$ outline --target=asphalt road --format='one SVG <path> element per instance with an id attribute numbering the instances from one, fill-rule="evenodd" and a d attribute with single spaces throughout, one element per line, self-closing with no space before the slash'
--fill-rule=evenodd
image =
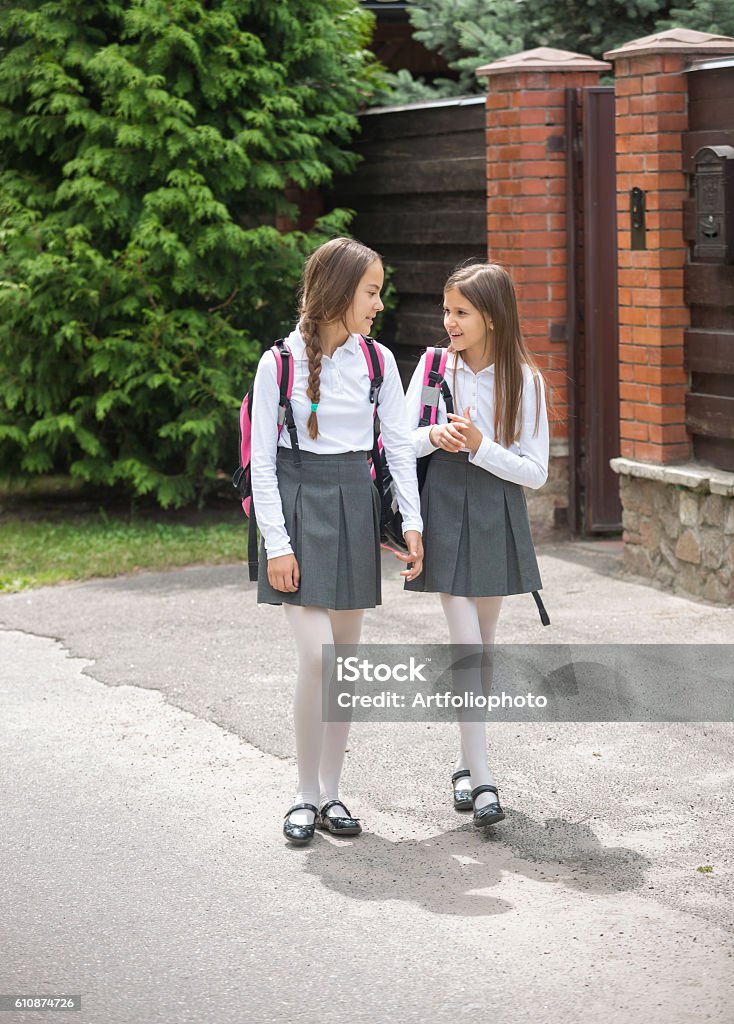
<path id="1" fill-rule="evenodd" d="M 638 1017 L 650 1024 L 734 1022 L 731 813 L 734 731 L 731 723 L 490 723 L 490 755 L 508 818 L 482 835 L 451 809 L 448 783 L 458 730 L 447 723 L 357 723 L 352 730 L 342 793 L 365 827 L 361 837 L 341 841 L 320 835 L 304 850 L 286 845 L 279 829 L 295 783 L 290 713 L 295 660 L 280 609 L 258 607 L 242 566 L 121 577 L 0 596 L 0 857 L 0 994 L 82 994 L 82 1011 L 71 1020 L 99 1024 L 198 1022 L 357 1021 L 452 1022 L 479 1016 L 504 1024 L 604 1024 Z M 500 643 L 734 643 L 734 609 L 696 603 L 629 581 L 618 571 L 614 546 L 561 545 L 540 549 L 545 599 L 554 624 L 544 630 L 529 596 L 506 599 L 497 638 Z M 384 606 L 366 615 L 364 639 L 384 643 L 447 640 L 436 597 L 400 593 L 397 563 L 385 556 Z M 0 1011 L 0 1023 L 49 1019 L 37 1012 Z"/>

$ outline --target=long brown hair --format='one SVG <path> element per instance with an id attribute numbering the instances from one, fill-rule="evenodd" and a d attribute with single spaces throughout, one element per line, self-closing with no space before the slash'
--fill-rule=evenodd
<path id="1" fill-rule="evenodd" d="M 514 285 L 508 272 L 498 264 L 488 263 L 458 267 L 445 283 L 444 290 L 456 289 L 482 314 L 487 330 L 487 342 L 491 324 L 493 325 L 495 378 L 494 437 L 501 444 L 508 448 L 519 436 L 521 425 L 520 413 L 523 387 L 523 364 L 527 364 L 533 372 L 536 395 L 536 414 L 534 432 L 538 433 L 541 401 L 541 374 L 522 337 Z M 456 368 L 454 364 L 454 394 Z M 453 346 L 449 345 L 449 351 L 454 352 Z"/>
<path id="2" fill-rule="evenodd" d="M 320 325 L 335 323 L 345 324 L 345 319 L 359 284 L 371 263 L 381 259 L 380 255 L 355 239 L 337 237 L 323 244 L 310 255 L 304 267 L 299 298 L 300 329 L 305 342 L 309 368 L 307 393 L 313 405 L 320 402 L 320 379 L 322 352 L 318 331 Z M 318 435 L 318 423 L 316 411 L 312 411 L 307 422 L 309 436 L 314 440 Z"/>

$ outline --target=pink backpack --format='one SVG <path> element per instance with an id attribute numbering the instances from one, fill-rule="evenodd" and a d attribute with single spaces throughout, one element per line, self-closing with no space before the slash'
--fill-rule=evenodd
<path id="1" fill-rule="evenodd" d="M 232 482 L 240 497 L 245 514 L 250 520 L 248 540 L 248 564 L 250 581 L 256 581 L 258 577 L 258 553 L 256 516 L 252 498 L 251 472 L 253 391 L 252 385 L 242 402 L 239 415 L 240 463 L 232 478 Z M 292 392 L 294 373 L 292 353 L 285 341 L 280 339 L 270 348 L 275 358 L 279 391 L 278 418 L 278 436 L 285 424 L 289 434 L 293 451 L 299 453 L 297 432 L 290 400 Z M 379 391 L 384 379 L 384 360 L 381 352 L 372 338 L 360 337 L 360 345 L 367 363 L 370 380 L 370 401 L 375 407 L 374 415 L 376 424 Z M 377 426 L 375 426 L 375 442 L 373 448 L 373 479 L 375 478 L 374 463 L 377 450 Z"/>

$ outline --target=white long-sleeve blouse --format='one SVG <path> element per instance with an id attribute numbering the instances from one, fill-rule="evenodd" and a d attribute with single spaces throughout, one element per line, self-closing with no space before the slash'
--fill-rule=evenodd
<path id="1" fill-rule="evenodd" d="M 370 379 L 366 360 L 359 344 L 359 335 L 353 335 L 329 357 L 322 356 L 318 415 L 319 435 L 314 441 L 308 436 L 307 421 L 312 407 L 307 390 L 309 371 L 304 339 L 297 328 L 285 339 L 293 355 L 294 377 L 291 401 L 301 450 L 322 454 L 336 454 L 352 451 L 371 451 L 373 444 L 373 423 L 374 405 L 369 402 Z M 275 359 L 271 350 L 262 355 L 256 374 L 253 393 L 251 464 L 252 491 L 258 526 L 263 536 L 268 559 L 293 552 L 285 526 L 276 473 L 277 446 L 291 448 L 290 436 L 284 426 L 278 438 L 277 421 L 279 394 Z M 416 476 L 415 454 L 403 390 L 393 353 L 380 344 L 384 362 L 384 381 L 380 391 L 378 409 L 383 441 L 405 530 L 423 530 Z"/>
<path id="2" fill-rule="evenodd" d="M 532 489 L 540 488 L 548 477 L 549 433 L 544 384 L 540 378 L 540 411 L 538 433 L 534 432 L 537 406 L 533 373 L 529 366 L 523 366 L 523 390 L 521 408 L 521 430 L 518 438 L 508 449 L 494 440 L 494 363 L 475 374 L 458 354 L 448 353 L 445 378 L 452 392 L 455 413 L 462 414 L 465 408 L 469 408 L 472 421 L 484 436 L 476 453 L 470 455 L 470 461 L 501 478 Z M 407 394 L 408 411 L 411 424 L 415 427 L 419 420 L 426 357 L 424 352 L 412 377 Z M 429 439 L 430 426 L 414 428 L 413 435 L 416 457 L 425 456 L 436 449 Z M 449 422 L 443 397 L 438 403 L 437 424 Z M 454 367 L 456 376 L 454 385 Z"/>

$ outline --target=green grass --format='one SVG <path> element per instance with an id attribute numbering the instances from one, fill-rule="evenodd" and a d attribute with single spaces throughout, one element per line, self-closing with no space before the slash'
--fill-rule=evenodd
<path id="1" fill-rule="evenodd" d="M 13 519 L 0 523 L 0 592 L 11 592 L 41 585 L 129 573 L 141 569 L 160 569 L 204 562 L 215 564 L 246 560 L 248 532 L 243 518 L 226 522 L 205 522 L 192 525 L 141 520 L 112 519 L 102 515 L 74 516 L 57 521 Z"/>

